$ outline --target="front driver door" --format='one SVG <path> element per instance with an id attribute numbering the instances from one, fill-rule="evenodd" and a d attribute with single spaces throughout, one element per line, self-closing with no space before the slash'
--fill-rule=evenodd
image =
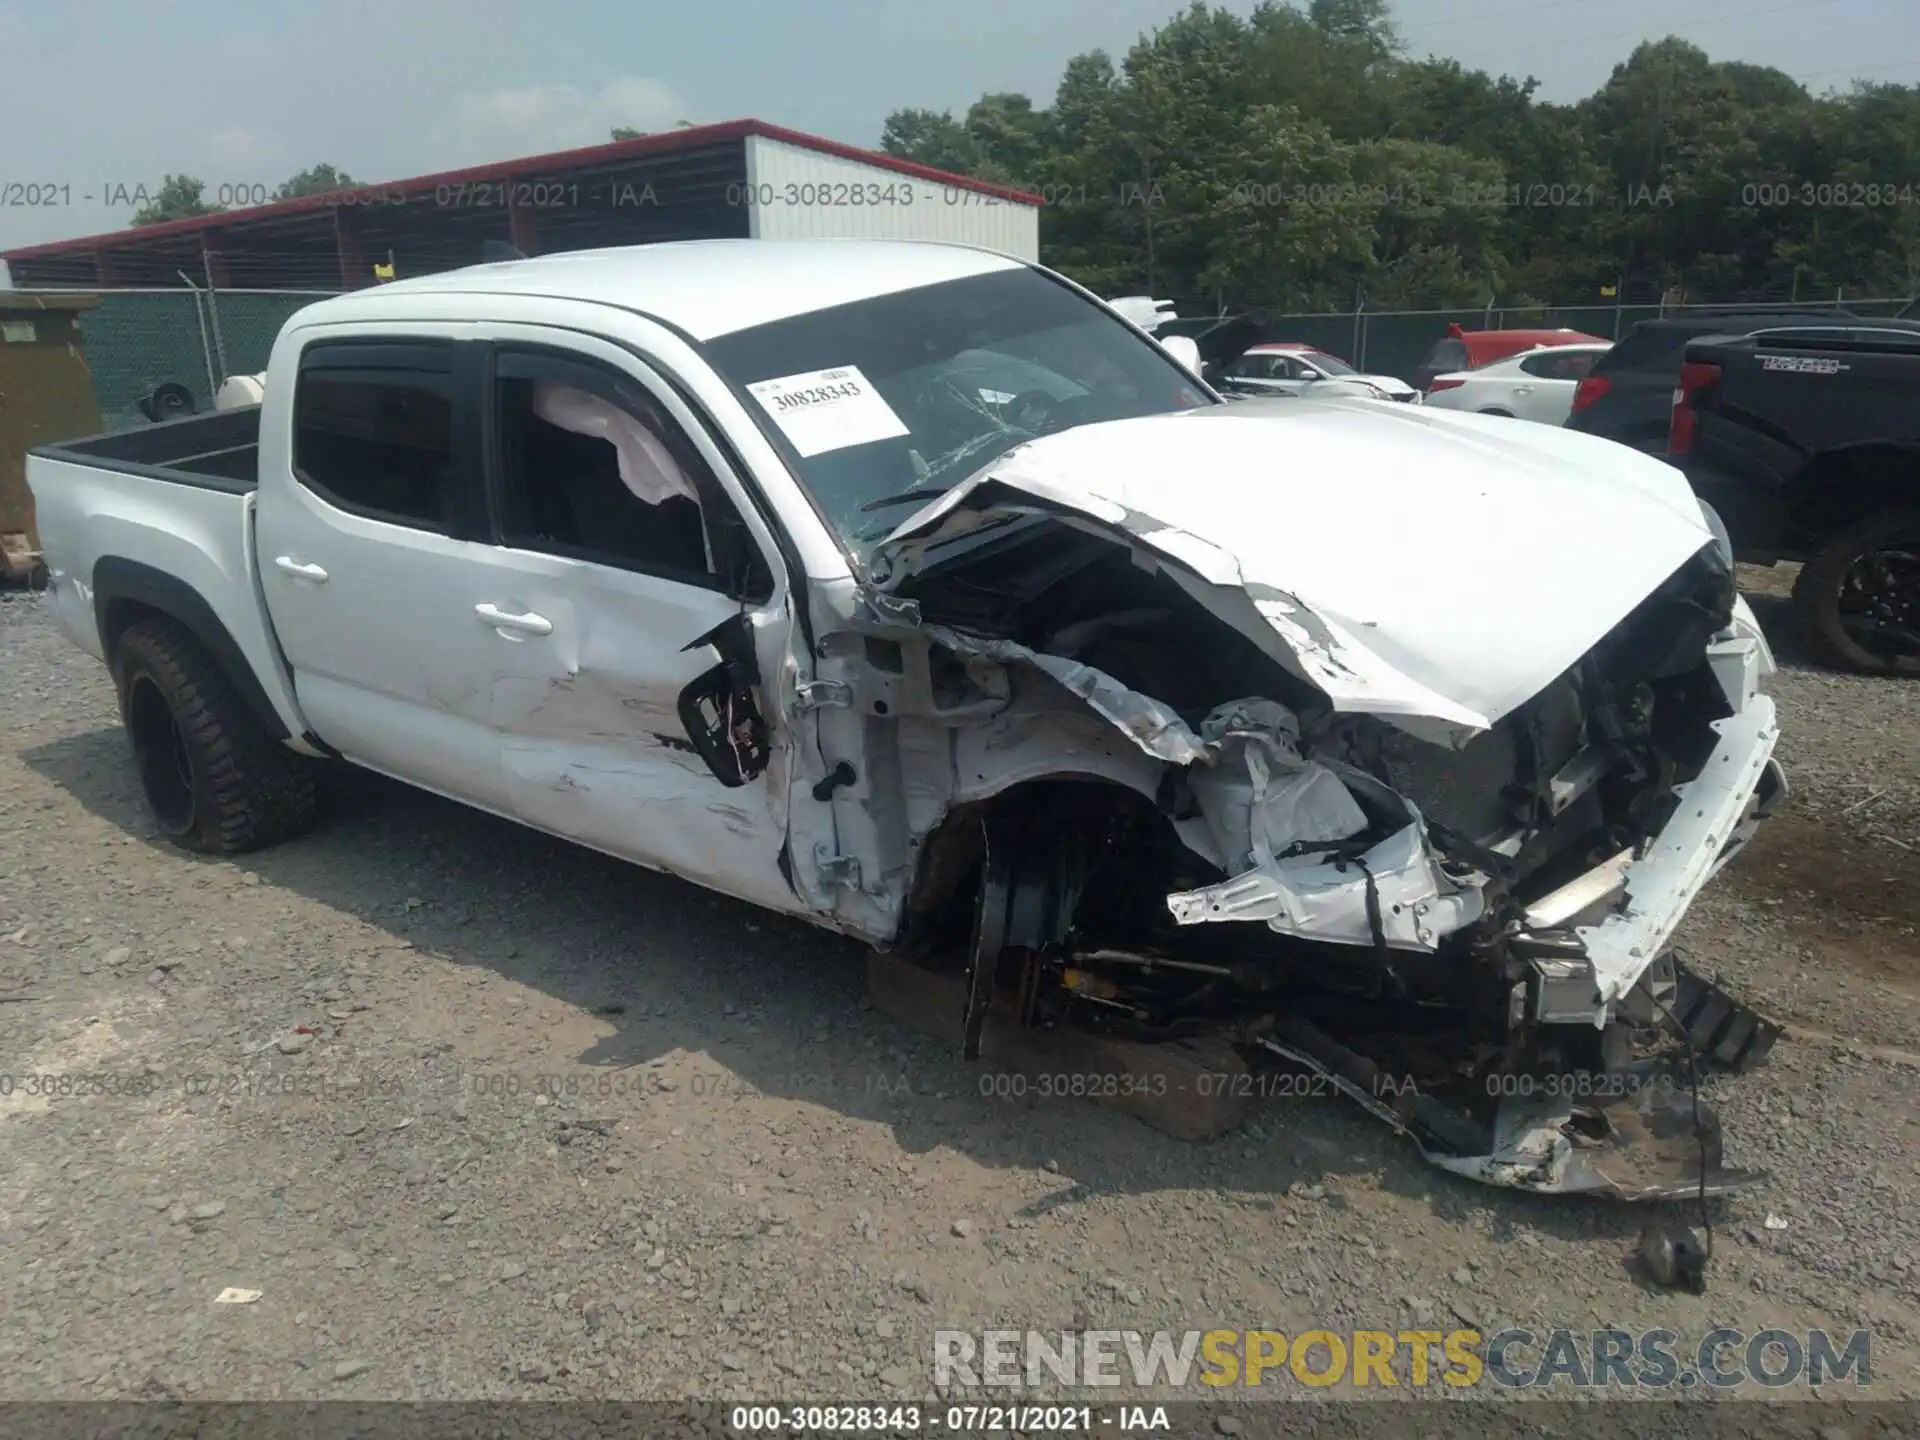
<path id="1" fill-rule="evenodd" d="M 609 343 L 575 335 L 559 346 L 531 327 L 489 327 L 487 472 L 498 541 L 488 558 L 487 608 L 468 622 L 489 635 L 494 653 L 491 705 L 512 812 L 530 824 L 775 909 L 805 909 L 783 874 L 787 811 L 785 766 L 756 694 L 773 694 L 794 642 L 784 578 L 739 521 L 743 493 L 705 432 L 670 387 L 632 356 Z"/>

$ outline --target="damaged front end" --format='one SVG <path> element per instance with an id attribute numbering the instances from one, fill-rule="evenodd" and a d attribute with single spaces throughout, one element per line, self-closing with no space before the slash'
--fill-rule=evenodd
<path id="1" fill-rule="evenodd" d="M 1259 580 L 1207 572 L 1221 551 L 1188 529 L 988 482 L 910 522 L 876 555 L 864 589 L 869 624 L 908 678 L 886 722 L 913 878 L 896 940 L 966 971 L 969 1054 L 990 1008 L 1030 1027 L 1066 1026 L 1133 1041 L 1224 1038 L 1251 1061 L 1311 1070 L 1414 1141 L 1433 1164 L 1476 1180 L 1531 1190 L 1650 1199 L 1728 1191 L 1759 1177 L 1721 1163 L 1717 1120 L 1697 1101 L 1694 1067 L 1758 1064 L 1780 1030 L 1678 962 L 1671 939 L 1693 898 L 1783 796 L 1766 643 L 1734 591 L 1730 562 L 1701 526 L 1702 545 L 1545 685 L 1490 719 L 1484 691 L 1448 693 L 1397 647 L 1409 631 L 1377 635 Z"/>

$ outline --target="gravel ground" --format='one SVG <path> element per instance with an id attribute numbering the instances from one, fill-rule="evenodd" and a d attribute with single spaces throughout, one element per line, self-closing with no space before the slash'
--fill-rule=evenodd
<path id="1" fill-rule="evenodd" d="M 1695 1339 L 1714 1327 L 1872 1328 L 1878 1396 L 1920 1394 L 1920 1105 L 1914 1041 L 1920 980 L 1920 686 L 1838 676 L 1794 664 L 1781 573 L 1748 576 L 1789 664 L 1777 680 L 1793 799 L 1694 911 L 1684 940 L 1696 962 L 1794 1026 L 1761 1073 L 1719 1086 L 1730 1161 L 1772 1168 L 1772 1184 L 1717 1207 L 1716 1251 L 1705 1297 L 1657 1293 L 1631 1259 L 1642 1210 L 1496 1192 L 1439 1174 L 1372 1122 L 1332 1100 L 1280 1101 L 1224 1142 L 1187 1146 L 1081 1101 L 988 1100 L 961 1061 L 864 1008 L 858 947 L 395 785 L 359 780 L 338 817 L 311 838 L 228 865 L 186 857 L 151 834 L 100 666 L 65 644 L 31 596 L 0 596 L 0 1051 L 13 1081 L 0 1110 L 0 1399 L 868 1397 L 923 1395 L 935 1326 L 1273 1327 L 1663 1326 Z M 33 1075 L 69 1076 L 85 1094 L 28 1094 Z M 252 1304 L 215 1303 L 225 1287 L 261 1292 Z"/>

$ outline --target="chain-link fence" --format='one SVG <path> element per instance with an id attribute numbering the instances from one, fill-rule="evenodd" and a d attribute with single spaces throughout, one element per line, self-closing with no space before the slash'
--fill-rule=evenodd
<path id="1" fill-rule="evenodd" d="M 265 369 L 274 339 L 291 314 L 331 293 L 318 291 L 199 290 L 179 289 L 127 290 L 101 290 L 99 306 L 83 315 L 82 330 L 103 422 L 112 429 L 146 422 L 139 403 L 163 384 L 183 385 L 193 396 L 196 410 L 210 409 L 219 384 L 229 376 L 253 374 Z"/>
<path id="2" fill-rule="evenodd" d="M 1570 329 L 1609 340 L 1621 339 L 1641 320 L 1683 315 L 1775 313 L 1810 313 L 1835 307 L 1832 301 L 1804 300 L 1796 304 L 1778 301 L 1703 305 L 1648 304 L 1497 307 L 1452 310 L 1268 313 L 1265 341 L 1305 343 L 1342 357 L 1361 371 L 1410 378 L 1454 323 L 1468 330 L 1501 329 Z M 1913 303 L 1909 298 L 1867 299 L 1847 297 L 1843 302 L 1844 311 L 1864 316 L 1892 317 Z M 1182 306 L 1183 316 L 1207 312 Z"/>

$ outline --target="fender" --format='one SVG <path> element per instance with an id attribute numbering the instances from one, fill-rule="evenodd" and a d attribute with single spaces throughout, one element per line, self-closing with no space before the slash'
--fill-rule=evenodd
<path id="1" fill-rule="evenodd" d="M 156 568 L 121 556 L 107 555 L 95 561 L 92 578 L 95 615 L 103 648 L 111 663 L 117 641 L 129 626 L 151 613 L 162 614 L 182 625 L 208 650 L 270 737 L 284 742 L 292 736 L 276 712 L 247 659 L 209 603 L 189 583 Z"/>

